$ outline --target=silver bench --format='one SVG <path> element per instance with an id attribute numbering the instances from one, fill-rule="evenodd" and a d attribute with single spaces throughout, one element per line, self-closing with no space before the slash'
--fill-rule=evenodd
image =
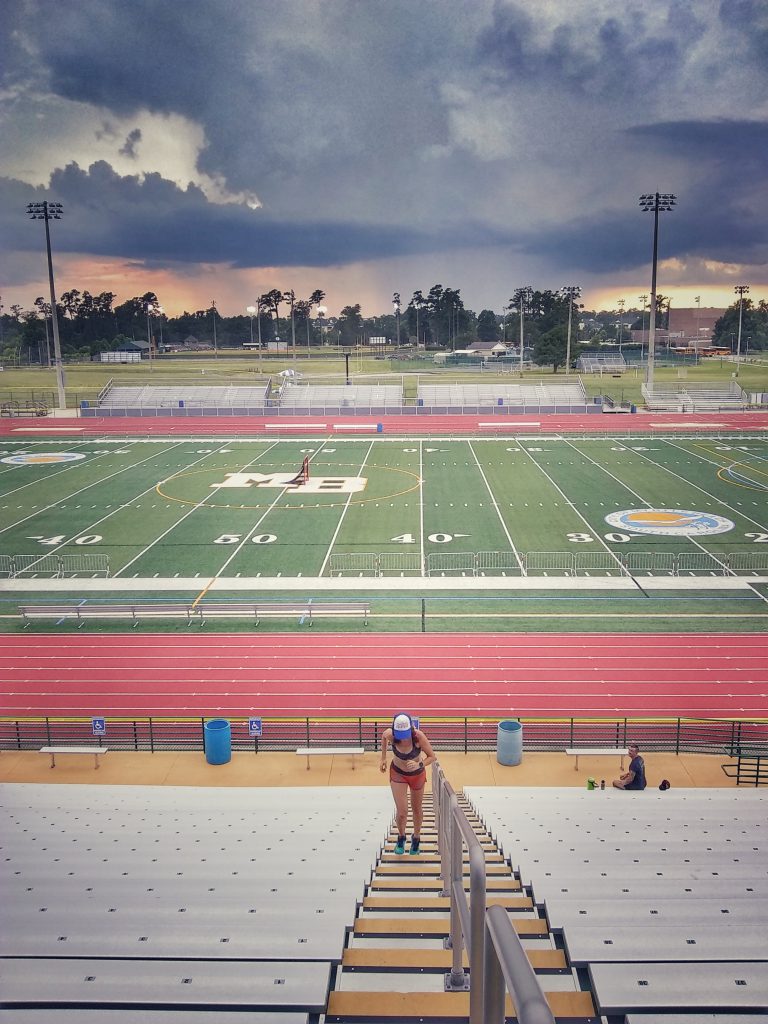
<path id="1" fill-rule="evenodd" d="M 201 625 L 210 617 L 252 618 L 257 626 L 262 617 L 296 617 L 311 626 L 314 618 L 360 616 L 367 626 L 371 603 L 362 601 L 346 601 L 348 602 L 303 600 L 282 602 L 192 603 L 49 604 L 21 605 L 19 611 L 27 626 L 34 619 L 76 620 L 79 629 L 88 618 L 130 618 L 135 626 L 140 618 L 185 618 L 188 625 L 195 622 Z"/>
<path id="2" fill-rule="evenodd" d="M 364 747 L 350 747 L 300 747 L 296 749 L 296 755 L 306 756 L 307 760 L 307 770 L 310 770 L 310 756 L 332 756 L 337 754 L 342 755 L 351 755 L 352 759 L 352 770 L 355 770 L 355 756 L 363 755 L 366 752 Z"/>
<path id="3" fill-rule="evenodd" d="M 626 748 L 570 747 L 565 750 L 566 755 L 575 757 L 575 770 L 578 770 L 579 756 L 607 756 L 620 757 L 620 765 L 622 772 L 624 769 L 624 759 L 627 755 Z"/>
<path id="4" fill-rule="evenodd" d="M 94 756 L 95 760 L 95 768 L 99 769 L 99 757 L 107 753 L 109 748 L 105 747 L 87 746 L 43 746 L 39 752 L 49 754 L 51 759 L 50 768 L 55 768 L 55 758 L 57 755 L 80 754 L 90 754 Z"/>

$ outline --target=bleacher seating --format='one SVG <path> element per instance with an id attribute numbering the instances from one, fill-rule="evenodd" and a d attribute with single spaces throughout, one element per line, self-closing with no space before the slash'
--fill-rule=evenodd
<path id="1" fill-rule="evenodd" d="M 516 408 L 528 408 L 533 409 L 571 407 L 581 409 L 588 403 L 585 390 L 579 378 L 566 383 L 551 383 L 547 381 L 527 381 L 523 383 L 505 383 L 499 382 L 476 384 L 418 384 L 418 403 L 426 407 L 445 407 L 450 408 L 481 407 L 491 408 L 501 405 Z"/>
<path id="2" fill-rule="evenodd" d="M 735 411 L 742 410 L 748 406 L 748 398 L 737 382 L 732 380 L 718 383 L 693 382 L 663 383 L 654 382 L 652 387 L 642 384 L 642 392 L 647 408 L 656 411 L 688 412 Z"/>
<path id="3" fill-rule="evenodd" d="M 48 1002 L 62 1010 L 89 1005 L 112 1011 L 145 1009 L 186 1012 L 206 1006 L 240 1013 L 236 1020 L 266 1023 L 274 1018 L 250 1015 L 255 1009 L 299 1014 L 279 1018 L 283 1024 L 297 1024 L 324 1008 L 333 964 L 341 961 L 346 926 L 353 920 L 363 881 L 377 861 L 391 814 L 389 787 L 331 789 L 199 788 L 187 787 L 2 785 L 0 795 L 4 825 L 0 871 L 4 926 L 0 935 L 0 970 L 3 1004 L 25 1014 Z M 70 1019 L 49 1008 L 47 1021 Z M 200 1020 L 229 1019 L 201 1015 Z"/>
<path id="4" fill-rule="evenodd" d="M 768 1000 L 768 936 L 763 923 L 768 910 L 768 836 L 764 835 L 768 808 L 768 794 L 729 789 L 625 792 L 607 790 L 470 788 L 466 794 L 545 913 L 555 932 L 560 932 L 573 967 L 588 970 L 600 1014 L 632 1012 L 635 1024 L 660 1020 L 659 1013 L 704 1011 L 722 1013 L 763 1010 Z"/>
<path id="5" fill-rule="evenodd" d="M 154 385 L 132 386 L 114 385 L 99 400 L 99 409 L 119 408 L 123 409 L 148 408 L 164 409 L 184 407 L 193 408 L 263 408 L 265 401 L 266 385 L 249 386 L 203 385 L 174 385 L 164 386 Z"/>
<path id="6" fill-rule="evenodd" d="M 288 382 L 281 389 L 279 397 L 279 407 L 285 409 L 298 408 L 310 410 L 339 409 L 379 409 L 392 408 L 399 409 L 403 404 L 403 393 L 400 385 L 357 384 L 345 385 L 322 385 L 296 384 Z"/>

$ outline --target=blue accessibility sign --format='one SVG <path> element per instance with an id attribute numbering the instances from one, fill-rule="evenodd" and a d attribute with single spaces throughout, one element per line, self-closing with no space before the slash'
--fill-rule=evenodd
<path id="1" fill-rule="evenodd" d="M 91 717 L 92 727 L 92 734 L 95 736 L 106 736 L 106 719 L 103 717 Z"/>
<path id="2" fill-rule="evenodd" d="M 249 737 L 262 738 L 262 717 L 249 717 L 248 722 Z"/>

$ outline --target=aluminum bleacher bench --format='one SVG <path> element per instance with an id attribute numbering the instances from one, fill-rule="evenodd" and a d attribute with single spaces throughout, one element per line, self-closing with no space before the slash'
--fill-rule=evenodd
<path id="1" fill-rule="evenodd" d="M 607 756 L 620 757 L 620 764 L 622 772 L 624 768 L 624 759 L 626 755 L 626 748 L 580 747 L 570 747 L 565 750 L 566 755 L 575 757 L 575 770 L 578 770 L 578 764 L 579 756 Z"/>
<path id="2" fill-rule="evenodd" d="M 87 746 L 45 746 L 40 748 L 39 752 L 49 754 L 51 759 L 50 767 L 55 768 L 55 755 L 74 754 L 89 754 L 94 756 L 95 760 L 95 768 L 99 769 L 99 757 L 107 753 L 109 748 L 105 747 Z"/>
<path id="3" fill-rule="evenodd" d="M 140 618 L 186 618 L 188 624 L 195 622 L 202 624 L 207 617 L 222 617 L 253 618 L 256 626 L 262 617 L 297 617 L 311 627 L 314 617 L 361 616 L 367 626 L 370 612 L 370 603 L 361 601 L 335 602 L 318 602 L 304 600 L 299 602 L 260 602 L 191 604 L 177 603 L 73 604 L 55 604 L 21 605 L 19 609 L 26 626 L 33 618 L 52 618 L 61 621 L 74 618 L 81 627 L 86 618 L 130 618 L 135 626 Z"/>
<path id="4" fill-rule="evenodd" d="M 351 755 L 352 759 L 352 770 L 355 770 L 355 756 L 362 755 L 366 752 L 364 747 L 339 746 L 335 747 L 300 747 L 296 749 L 296 755 L 306 756 L 307 760 L 307 770 L 310 770 L 310 756 Z"/>

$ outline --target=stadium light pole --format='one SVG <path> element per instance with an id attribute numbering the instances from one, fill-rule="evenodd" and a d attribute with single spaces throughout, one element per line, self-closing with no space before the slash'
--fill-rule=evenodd
<path id="1" fill-rule="evenodd" d="M 217 360 L 218 357 L 216 323 L 216 304 L 215 299 L 211 299 L 211 308 L 213 324 L 213 334 L 214 356 Z"/>
<path id="2" fill-rule="evenodd" d="M 739 295 L 739 312 L 737 340 L 736 363 L 736 375 L 739 376 L 741 349 L 742 327 L 743 300 L 744 295 L 749 293 L 749 286 L 745 285 L 739 285 L 734 288 L 735 293 Z"/>
<path id="3" fill-rule="evenodd" d="M 653 388 L 655 343 L 656 299 L 657 267 L 658 239 L 658 218 L 659 212 L 670 212 L 676 204 L 676 196 L 669 194 L 661 194 L 657 192 L 653 194 L 644 194 L 639 197 L 639 204 L 642 212 L 653 212 L 654 219 L 652 274 L 649 317 L 648 354 L 646 377 L 646 384 L 649 390 Z"/>
<path id="4" fill-rule="evenodd" d="M 246 311 L 249 315 L 250 319 L 250 342 L 252 348 L 254 340 L 253 337 L 253 320 L 254 316 L 257 311 L 255 306 L 250 305 L 246 307 Z"/>
<path id="5" fill-rule="evenodd" d="M 524 286 L 518 290 L 518 300 L 520 316 L 520 352 L 519 371 L 522 378 L 523 374 L 524 356 L 524 311 L 526 302 L 530 301 L 532 294 L 532 290 L 531 286 Z"/>
<path id="6" fill-rule="evenodd" d="M 645 344 L 645 310 L 648 297 L 647 293 L 637 297 L 641 302 L 641 361 L 642 361 Z"/>
<path id="7" fill-rule="evenodd" d="M 147 301 L 145 307 L 147 322 L 147 336 L 148 346 L 149 368 L 150 372 L 152 372 L 153 364 L 152 345 L 151 322 L 151 315 L 155 310 L 155 306 L 151 301 Z"/>
<path id="8" fill-rule="evenodd" d="M 51 248 L 49 222 L 52 219 L 60 220 L 63 212 L 62 204 L 44 201 L 27 204 L 27 212 L 31 220 L 44 220 L 45 228 L 52 324 L 54 344 L 54 359 L 57 385 L 58 405 L 59 410 L 66 410 L 66 400 L 65 383 L 61 352 Z"/>
<path id="9" fill-rule="evenodd" d="M 618 299 L 617 303 L 619 310 L 619 354 L 622 355 L 623 326 L 623 319 L 625 303 L 626 299 Z"/>
<path id="10" fill-rule="evenodd" d="M 571 349 L 572 315 L 574 299 L 581 297 L 581 290 L 580 286 L 569 286 L 562 287 L 561 291 L 563 295 L 567 295 L 569 300 L 569 306 L 567 336 L 566 359 L 566 376 L 570 375 Z"/>

